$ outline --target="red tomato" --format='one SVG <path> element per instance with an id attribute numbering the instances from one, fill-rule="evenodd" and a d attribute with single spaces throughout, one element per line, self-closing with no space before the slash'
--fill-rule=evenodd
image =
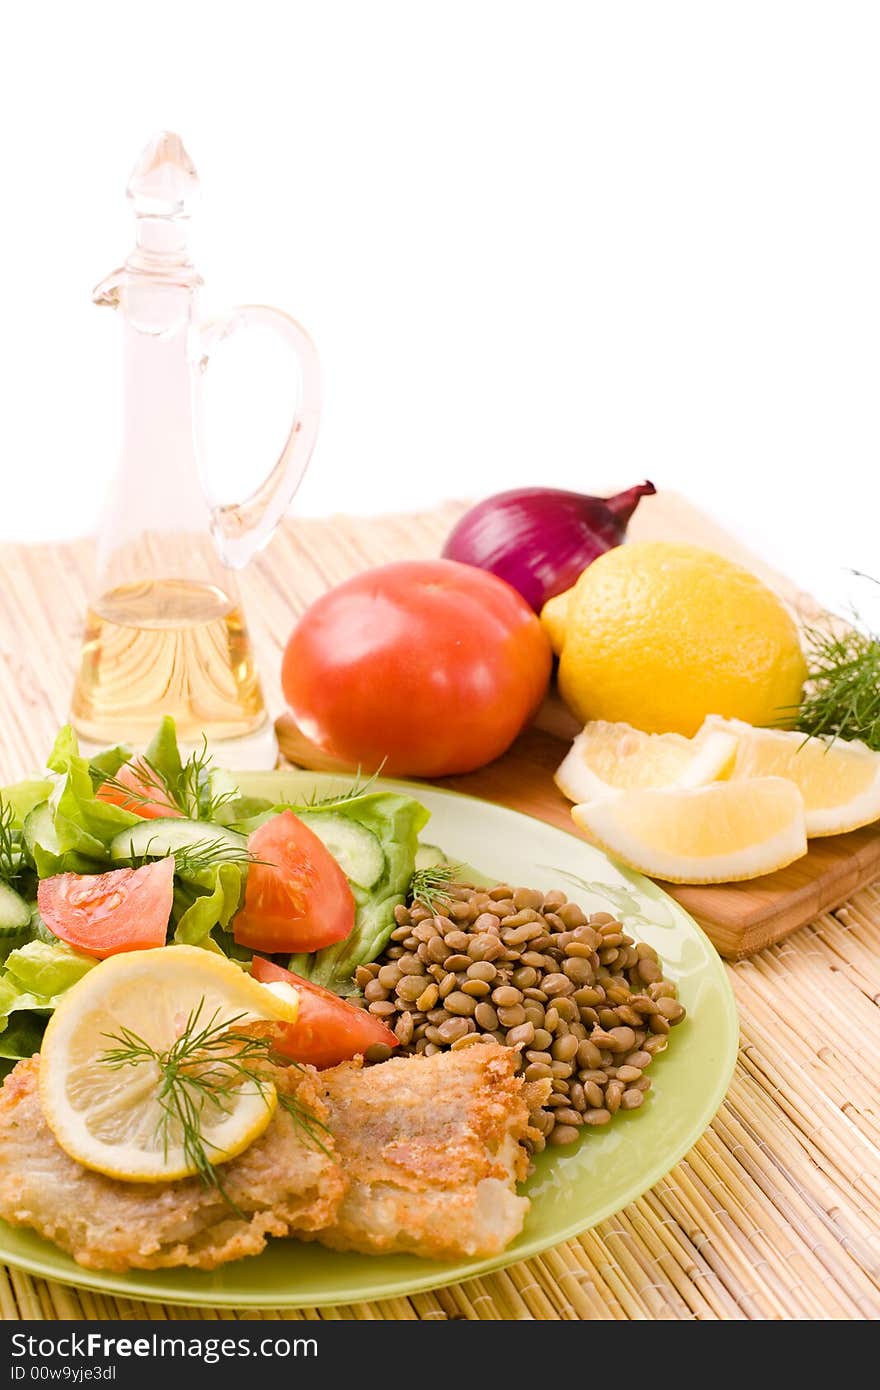
<path id="1" fill-rule="evenodd" d="M 355 903 L 347 878 L 320 839 L 289 810 L 263 823 L 248 839 L 248 847 L 256 861 L 249 866 L 244 905 L 233 920 L 233 934 L 238 944 L 267 953 L 313 951 L 346 938 L 354 927 Z"/>
<path id="2" fill-rule="evenodd" d="M 182 813 L 170 800 L 165 792 L 153 786 L 153 775 L 137 758 L 121 766 L 113 780 L 121 786 L 102 783 L 95 794 L 97 799 L 121 807 L 147 819 L 182 817 Z M 128 796 L 122 788 L 128 788 L 133 795 Z M 151 799 L 141 800 L 146 795 Z"/>
<path id="3" fill-rule="evenodd" d="M 284 982 L 293 986 L 299 991 L 299 1011 L 295 1024 L 274 1024 L 271 1037 L 274 1048 L 282 1055 L 303 1063 L 309 1063 L 320 1069 L 333 1066 L 363 1052 L 372 1044 L 384 1044 L 393 1048 L 399 1044 L 396 1035 L 375 1016 L 349 1003 L 330 991 L 312 983 L 256 954 L 252 963 L 252 975 L 262 983 Z"/>
<path id="4" fill-rule="evenodd" d="M 70 946 L 102 959 L 121 952 L 164 946 L 173 900 L 174 858 L 170 856 L 137 869 L 125 868 L 97 875 L 60 874 L 43 880 L 38 884 L 37 897 L 39 912 L 47 927 Z"/>
<path id="5" fill-rule="evenodd" d="M 392 563 L 351 578 L 315 601 L 295 627 L 285 652 L 281 674 L 285 696 L 301 731 L 319 747 L 348 764 L 395 775 L 439 776 L 471 770 L 501 755 L 535 713 L 547 688 L 552 659 L 549 642 L 534 612 L 510 585 L 487 572 L 449 560 Z"/>

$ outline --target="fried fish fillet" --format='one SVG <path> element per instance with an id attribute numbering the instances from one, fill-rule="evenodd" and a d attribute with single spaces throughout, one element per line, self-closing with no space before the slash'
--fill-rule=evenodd
<path id="1" fill-rule="evenodd" d="M 165 1184 L 121 1182 L 90 1171 L 68 1156 L 57 1144 L 43 1117 L 38 1091 L 39 1056 L 16 1065 L 0 1091 L 0 1216 L 12 1224 L 29 1226 L 70 1253 L 82 1266 L 115 1270 L 159 1268 L 184 1265 L 207 1270 L 242 1256 L 259 1254 L 269 1237 L 311 1231 L 332 1223 L 347 1184 L 328 1135 L 321 1134 L 323 1149 L 309 1139 L 280 1105 L 264 1134 L 239 1157 L 222 1166 L 223 1183 L 240 1216 L 217 1191 L 192 1178 Z M 292 1068 L 272 1071 L 273 1082 L 324 1123 L 328 1112 L 321 1099 L 318 1078 L 314 1071 Z"/>
<path id="2" fill-rule="evenodd" d="M 529 1161 L 520 1140 L 528 1135 L 529 1109 L 545 1100 L 549 1082 L 524 1085 L 515 1074 L 514 1052 L 491 1041 L 453 1052 L 392 1060 L 364 1070 L 359 1060 L 318 1074 L 310 1068 L 272 1068 L 273 1083 L 328 1128 L 315 1144 L 280 1106 L 262 1137 L 222 1168 L 224 1187 L 235 1208 L 196 1178 L 167 1183 L 129 1183 L 102 1176 L 80 1165 L 59 1147 L 45 1121 L 38 1094 L 39 1056 L 17 1064 L 0 1091 L 0 1217 L 13 1224 L 31 1226 L 87 1267 L 117 1270 L 188 1266 L 205 1270 L 264 1249 L 269 1236 L 295 1236 L 366 1253 L 405 1251 L 434 1258 L 490 1255 L 502 1250 L 521 1230 L 530 1202 L 515 1192 Z"/>
<path id="3" fill-rule="evenodd" d="M 530 1201 L 516 1193 L 516 1182 L 525 1176 L 529 1158 L 520 1141 L 527 1135 L 530 1108 L 546 1098 L 549 1082 L 524 1083 L 516 1076 L 514 1052 L 491 1041 L 427 1057 L 398 1058 L 364 1070 L 356 1061 L 320 1073 L 336 1153 L 350 1182 L 334 1221 L 306 1236 L 333 1248 L 368 1253 L 406 1252 L 433 1258 L 492 1255 L 503 1250 L 522 1229 Z"/>

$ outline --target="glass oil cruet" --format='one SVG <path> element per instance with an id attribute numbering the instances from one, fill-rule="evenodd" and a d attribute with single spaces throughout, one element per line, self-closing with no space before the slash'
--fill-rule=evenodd
<path id="1" fill-rule="evenodd" d="M 96 288 L 93 301 L 121 312 L 124 342 L 124 402 L 121 456 L 99 536 L 96 583 L 87 618 L 70 715 L 85 748 L 125 742 L 142 748 L 166 713 L 174 717 L 182 746 L 194 747 L 206 735 L 217 762 L 233 766 L 274 766 L 278 748 L 265 705 L 234 574 L 270 539 L 299 485 L 314 445 L 319 415 L 318 363 L 314 347 L 304 330 L 284 312 L 264 306 L 242 306 L 216 320 L 199 321 L 197 303 L 201 280 L 188 255 L 187 231 L 199 181 L 179 136 L 163 131 L 148 144 L 133 170 L 127 191 L 136 218 L 136 245 L 124 264 Z M 243 503 L 218 505 L 210 500 L 201 431 L 201 377 L 216 346 L 234 332 L 255 326 L 273 329 L 291 348 L 293 420 L 281 454 L 262 485 Z"/>

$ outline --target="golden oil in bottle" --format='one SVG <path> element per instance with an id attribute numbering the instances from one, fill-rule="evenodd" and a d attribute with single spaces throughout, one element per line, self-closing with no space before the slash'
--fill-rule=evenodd
<path id="1" fill-rule="evenodd" d="M 72 724 L 85 741 L 103 745 L 121 742 L 142 745 L 150 739 L 163 715 L 173 716 L 181 743 L 200 743 L 204 731 L 213 742 L 248 737 L 266 724 L 267 716 L 247 628 L 240 607 L 215 585 L 183 579 L 158 579 L 123 585 L 103 594 L 89 609 L 71 711 Z"/>

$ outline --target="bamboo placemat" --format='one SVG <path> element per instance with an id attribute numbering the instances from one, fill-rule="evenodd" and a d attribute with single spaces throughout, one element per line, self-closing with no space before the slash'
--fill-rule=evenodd
<path id="1" fill-rule="evenodd" d="M 264 1316 L 297 1319 L 873 1319 L 880 1316 L 880 1098 L 875 1079 L 880 1047 L 880 884 L 860 891 L 851 902 L 749 960 L 727 967 L 741 1011 L 741 1056 L 727 1099 L 709 1130 L 680 1164 L 645 1197 L 582 1237 L 499 1273 L 427 1294 L 325 1310 L 265 1311 Z M 38 766 L 66 712 L 92 564 L 92 546 L 85 542 L 62 546 L 0 547 L 0 781 L 10 780 Z M 427 516 L 289 523 L 246 574 L 242 586 L 272 710 L 280 709 L 279 654 L 297 612 L 331 584 L 371 563 L 436 554 L 459 508 L 450 505 Z M 114 1299 L 0 1268 L 0 1315 L 4 1319 L 236 1318 L 235 1312 Z M 720 547 L 721 534 L 675 499 L 655 498 L 651 527 Z"/>

